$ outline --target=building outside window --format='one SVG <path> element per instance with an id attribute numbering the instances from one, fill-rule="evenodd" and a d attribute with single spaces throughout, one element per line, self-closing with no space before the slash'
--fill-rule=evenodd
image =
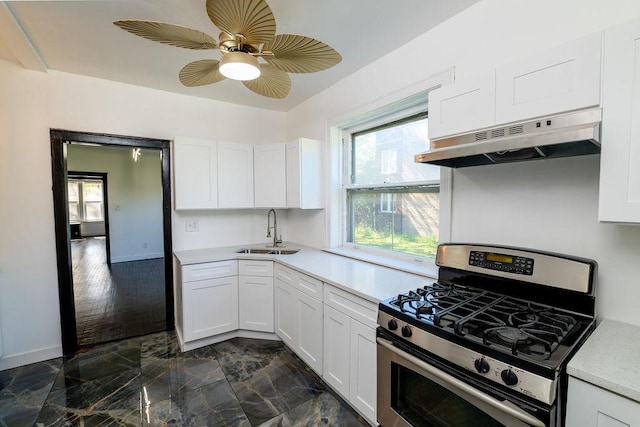
<path id="1" fill-rule="evenodd" d="M 351 133 L 345 139 L 345 149 L 349 155 L 348 168 L 344 184 L 346 229 L 344 242 L 351 245 L 433 258 L 439 241 L 440 177 L 440 168 L 436 166 L 414 163 L 415 154 L 428 150 L 428 120 L 425 112 L 410 117 Z"/>

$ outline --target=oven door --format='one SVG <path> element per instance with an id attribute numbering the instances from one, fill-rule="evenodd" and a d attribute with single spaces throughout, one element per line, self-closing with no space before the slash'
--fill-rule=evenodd
<path id="1" fill-rule="evenodd" d="M 545 423 L 511 402 L 497 399 L 393 345 L 391 341 L 377 337 L 378 394 L 377 398 L 378 422 L 384 427 L 435 427 L 472 426 L 476 427 L 495 426 L 526 426 L 547 427 Z"/>

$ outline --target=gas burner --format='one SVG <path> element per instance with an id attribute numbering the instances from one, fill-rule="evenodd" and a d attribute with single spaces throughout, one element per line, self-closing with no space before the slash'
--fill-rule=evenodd
<path id="1" fill-rule="evenodd" d="M 497 337 L 508 345 L 512 345 L 525 342 L 529 339 L 529 335 L 528 335 L 521 330 L 517 328 L 513 327 L 500 327 L 495 330 Z"/>
<path id="2" fill-rule="evenodd" d="M 539 316 L 535 313 L 531 311 L 525 311 L 523 312 L 519 312 L 509 315 L 509 324 L 517 327 L 519 326 L 533 324 L 539 321 Z"/>

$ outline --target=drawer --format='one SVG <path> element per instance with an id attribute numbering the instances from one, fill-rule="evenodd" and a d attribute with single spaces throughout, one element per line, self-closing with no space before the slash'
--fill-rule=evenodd
<path id="1" fill-rule="evenodd" d="M 238 267 L 239 275 L 256 276 L 273 277 L 274 273 L 274 265 L 273 261 L 253 260 L 238 260 Z"/>
<path id="2" fill-rule="evenodd" d="M 377 328 L 377 322 L 378 304 L 369 301 L 343 290 L 325 283 L 324 290 L 324 303 L 341 312 L 353 318 L 370 327 Z"/>
<path id="3" fill-rule="evenodd" d="M 222 261 L 189 265 L 182 267 L 183 277 L 183 283 L 188 282 L 231 276 L 238 274 L 238 264 L 236 260 L 232 260 L 228 261 Z"/>
<path id="4" fill-rule="evenodd" d="M 274 277 L 292 286 L 302 292 L 320 301 L 323 301 L 323 285 L 322 281 L 306 275 L 295 270 L 278 264 L 276 264 Z"/>
<path id="5" fill-rule="evenodd" d="M 283 265 L 276 264 L 274 277 L 288 284 L 293 285 L 296 280 L 298 273 L 294 270 L 287 267 L 281 266 Z"/>
<path id="6" fill-rule="evenodd" d="M 294 286 L 299 290 L 304 293 L 320 301 L 324 300 L 323 299 L 323 285 L 322 281 L 312 277 L 305 275 L 301 273 L 298 273 L 297 281 Z"/>

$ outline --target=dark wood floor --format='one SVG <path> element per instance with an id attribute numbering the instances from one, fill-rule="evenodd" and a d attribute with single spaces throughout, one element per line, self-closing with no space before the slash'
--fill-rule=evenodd
<path id="1" fill-rule="evenodd" d="M 75 240 L 71 240 L 74 290 L 78 343 L 81 347 L 131 337 L 143 335 L 164 330 L 166 325 L 164 271 L 164 262 L 163 258 L 117 263 L 113 263 L 110 270 L 106 263 L 105 239 L 100 237 Z"/>

